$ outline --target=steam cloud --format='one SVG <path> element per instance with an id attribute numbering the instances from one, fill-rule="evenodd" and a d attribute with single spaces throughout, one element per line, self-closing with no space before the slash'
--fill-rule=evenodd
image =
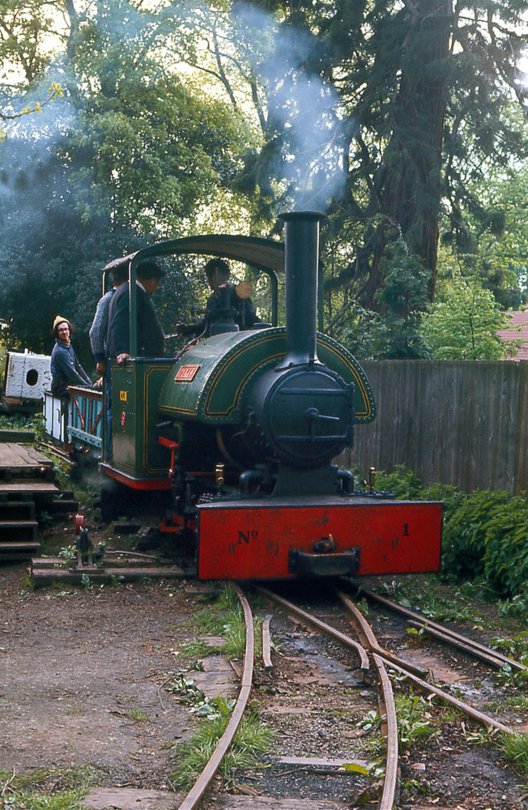
<path id="1" fill-rule="evenodd" d="M 335 88 L 321 80 L 318 69 L 323 55 L 323 44 L 307 30 L 288 25 L 278 25 L 273 16 L 240 2 L 235 9 L 235 22 L 247 40 L 247 52 L 253 68 L 267 83 L 270 103 L 269 116 L 270 128 L 283 134 L 286 151 L 277 156 L 276 174 L 281 174 L 294 185 L 294 207 L 325 210 L 331 197 L 339 194 L 345 183 L 339 136 L 343 123 L 339 116 L 340 100 Z"/>

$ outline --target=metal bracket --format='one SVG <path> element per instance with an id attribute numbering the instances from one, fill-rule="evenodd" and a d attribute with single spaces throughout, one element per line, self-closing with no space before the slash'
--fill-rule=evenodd
<path id="1" fill-rule="evenodd" d="M 345 552 L 320 554 L 305 552 L 295 549 L 289 551 L 288 567 L 289 573 L 299 576 L 313 577 L 330 576 L 344 576 L 353 574 L 358 572 L 360 560 L 360 547 L 355 547 Z"/>

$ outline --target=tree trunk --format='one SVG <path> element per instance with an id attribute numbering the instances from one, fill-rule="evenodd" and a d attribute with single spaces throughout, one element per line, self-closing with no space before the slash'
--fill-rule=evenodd
<path id="1" fill-rule="evenodd" d="M 429 296 L 432 301 L 435 289 L 441 193 L 442 144 L 446 101 L 447 75 L 451 26 L 453 21 L 451 0 L 410 0 L 406 3 L 405 24 L 401 26 L 401 66 L 399 88 L 391 111 L 392 135 L 383 156 L 382 166 L 376 182 L 382 222 L 373 234 L 369 277 L 364 289 L 365 305 L 373 309 L 379 308 L 375 299 L 376 292 L 381 285 L 383 273 L 381 261 L 395 235 L 395 230 L 399 230 L 411 253 L 419 257 L 430 274 Z"/>

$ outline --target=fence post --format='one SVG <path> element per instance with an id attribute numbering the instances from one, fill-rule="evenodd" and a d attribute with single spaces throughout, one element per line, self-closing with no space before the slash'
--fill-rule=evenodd
<path id="1" fill-rule="evenodd" d="M 515 495 L 528 490 L 528 387 L 528 361 L 524 360 L 518 363 L 519 369 L 518 407 L 517 418 L 517 430 L 514 475 L 514 489 Z"/>

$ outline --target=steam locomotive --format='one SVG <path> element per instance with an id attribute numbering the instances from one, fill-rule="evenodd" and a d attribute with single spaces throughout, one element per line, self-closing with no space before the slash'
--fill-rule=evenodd
<path id="1" fill-rule="evenodd" d="M 129 257 L 131 360 L 112 367 L 112 456 L 105 419 L 86 410 L 97 394 L 73 387 L 69 439 L 74 443 L 92 441 L 98 429 L 102 434 L 103 501 L 109 509 L 117 497 L 104 483 L 112 482 L 117 490 L 162 496 L 163 510 L 159 530 L 171 539 L 174 549 L 193 546 L 198 579 L 265 579 L 435 571 L 439 569 L 442 520 L 441 503 L 399 501 L 372 491 L 354 492 L 353 475 L 333 462 L 353 441 L 354 427 L 375 418 L 374 398 L 362 368 L 346 348 L 318 330 L 319 234 L 321 215 L 314 212 L 284 213 L 284 243 L 246 237 L 214 237 L 179 239 L 150 246 Z M 211 322 L 207 335 L 191 342 L 175 358 L 138 358 L 135 289 L 136 270 L 143 260 L 193 251 L 240 260 L 269 275 L 273 302 L 271 323 L 240 332 L 229 310 L 220 308 L 218 320 Z M 277 274 L 284 270 L 286 289 L 286 327 L 277 326 Z M 106 278 L 122 257 L 103 269 Z"/>

